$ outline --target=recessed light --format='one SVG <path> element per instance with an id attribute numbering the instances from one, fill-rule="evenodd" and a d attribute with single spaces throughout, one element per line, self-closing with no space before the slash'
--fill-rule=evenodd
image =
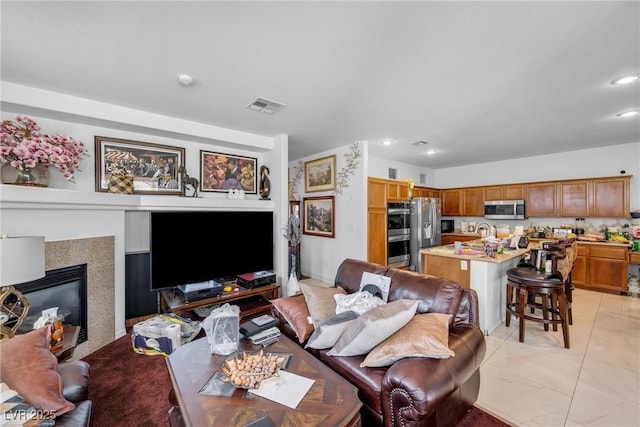
<path id="1" fill-rule="evenodd" d="M 194 78 L 187 74 L 180 74 L 177 79 L 180 84 L 185 87 L 189 87 L 193 85 L 194 83 Z"/>
<path id="2" fill-rule="evenodd" d="M 626 118 L 633 117 L 639 114 L 639 111 L 637 110 L 633 111 L 629 111 L 617 114 L 617 117 L 621 117 Z"/>
<path id="3" fill-rule="evenodd" d="M 630 74 L 632 75 L 623 76 L 615 79 L 610 82 L 610 84 L 615 85 L 623 85 L 631 83 L 637 81 L 639 77 L 638 74 Z"/>
<path id="4" fill-rule="evenodd" d="M 389 139 L 387 139 L 380 142 L 380 144 L 384 146 L 390 146 L 394 144 L 394 141 Z"/>
<path id="5" fill-rule="evenodd" d="M 436 150 L 434 149 L 429 149 L 425 151 L 424 154 L 428 155 L 432 155 L 436 153 Z"/>

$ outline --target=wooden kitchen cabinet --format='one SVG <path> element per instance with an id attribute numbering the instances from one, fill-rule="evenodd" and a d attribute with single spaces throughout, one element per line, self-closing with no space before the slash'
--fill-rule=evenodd
<path id="1" fill-rule="evenodd" d="M 484 216 L 484 208 L 485 192 L 483 187 L 479 187 L 477 188 L 470 188 L 464 189 L 462 193 L 463 205 L 462 214 L 466 216 Z"/>
<path id="2" fill-rule="evenodd" d="M 448 245 L 452 244 L 456 241 L 460 241 L 462 242 L 467 241 L 471 241 L 475 240 L 480 239 L 480 235 L 470 235 L 450 234 L 442 234 L 441 239 L 441 245 Z"/>
<path id="3" fill-rule="evenodd" d="M 630 176 L 620 176 L 622 177 L 601 178 L 591 179 L 591 194 L 592 208 L 589 216 L 594 217 L 624 217 L 628 218 L 630 215 Z"/>
<path id="4" fill-rule="evenodd" d="M 527 184 L 525 188 L 526 194 L 526 213 L 528 217 L 550 217 L 557 216 L 556 203 L 556 182 L 545 182 L 543 183 L 537 183 Z"/>
<path id="5" fill-rule="evenodd" d="M 387 220 L 387 200 L 388 180 L 379 178 L 368 178 L 368 242 L 367 246 L 368 254 L 368 261 L 383 265 L 387 265 L 387 238 L 386 234 Z"/>
<path id="6" fill-rule="evenodd" d="M 504 186 L 504 200 L 522 200 L 525 198 L 524 185 L 517 184 L 515 185 L 508 185 Z"/>
<path id="7" fill-rule="evenodd" d="M 559 198 L 560 202 L 558 215 L 562 217 L 589 217 L 589 206 L 588 202 L 589 182 L 588 180 L 578 180 L 574 181 L 564 181 L 558 183 Z"/>
<path id="8" fill-rule="evenodd" d="M 413 192 L 413 197 L 429 197 L 440 198 L 440 195 L 441 191 L 437 189 L 433 188 L 423 187 L 419 187 L 415 186 Z"/>
<path id="9" fill-rule="evenodd" d="M 577 255 L 573 267 L 571 274 L 572 282 L 575 285 L 588 285 L 588 269 L 589 249 L 589 245 L 583 244 L 578 243 L 577 248 Z"/>
<path id="10" fill-rule="evenodd" d="M 485 200 L 493 201 L 496 200 L 504 200 L 504 186 L 492 186 L 490 187 L 485 187 L 484 191 L 485 193 Z"/>
<path id="11" fill-rule="evenodd" d="M 449 189 L 447 190 L 442 190 L 441 194 L 442 214 L 444 216 L 463 216 L 463 194 L 462 189 Z"/>
<path id="12" fill-rule="evenodd" d="M 387 180 L 376 178 L 368 178 L 368 208 L 376 208 L 387 209 Z"/>
<path id="13" fill-rule="evenodd" d="M 387 180 L 387 201 L 409 201 L 409 185 L 407 182 L 391 180 Z"/>
<path id="14" fill-rule="evenodd" d="M 592 290 L 621 293 L 626 292 L 627 288 L 627 277 L 628 249 L 623 246 L 612 246 L 606 243 L 600 244 L 584 244 L 578 243 L 578 255 L 574 263 L 572 274 L 572 280 L 573 284 L 579 287 Z"/>
<path id="15" fill-rule="evenodd" d="M 485 196 L 485 200 L 524 200 L 524 185 L 515 184 L 513 185 L 507 185 L 484 187 Z"/>
<path id="16" fill-rule="evenodd" d="M 386 210 L 370 209 L 368 213 L 368 261 L 382 265 L 387 265 L 388 258 L 387 255 L 387 238 L 386 234 L 387 220 L 387 214 Z"/>

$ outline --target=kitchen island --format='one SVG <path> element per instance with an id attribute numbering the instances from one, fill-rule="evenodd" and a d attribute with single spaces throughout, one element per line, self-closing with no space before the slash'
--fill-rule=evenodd
<path id="1" fill-rule="evenodd" d="M 503 254 L 497 254 L 493 258 L 481 253 L 482 241 L 463 242 L 462 253 L 456 253 L 453 245 L 448 245 L 422 249 L 420 253 L 422 258 L 422 273 L 446 278 L 455 281 L 464 287 L 474 289 L 478 294 L 480 317 L 479 321 L 480 327 L 484 334 L 488 335 L 500 325 L 505 319 L 507 270 L 516 266 L 530 249 L 505 249 Z"/>

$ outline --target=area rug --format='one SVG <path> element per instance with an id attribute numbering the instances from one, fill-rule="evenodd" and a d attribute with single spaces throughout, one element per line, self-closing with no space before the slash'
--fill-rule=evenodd
<path id="1" fill-rule="evenodd" d="M 172 387 L 164 356 L 157 355 L 153 356 L 134 353 L 130 337 L 129 333 L 123 337 L 92 353 L 84 358 L 91 366 L 91 377 L 90 398 L 93 402 L 92 417 L 92 425 L 98 427 L 111 426 L 170 427 L 167 412 L 171 406 L 167 397 Z M 509 425 L 475 407 L 460 420 L 456 427 L 509 427 Z"/>

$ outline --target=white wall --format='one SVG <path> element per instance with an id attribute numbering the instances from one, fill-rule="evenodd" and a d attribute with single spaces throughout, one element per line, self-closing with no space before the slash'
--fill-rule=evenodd
<path id="1" fill-rule="evenodd" d="M 367 260 L 367 208 L 366 204 L 367 184 L 367 162 L 368 146 L 366 142 L 360 141 L 359 146 L 361 154 L 358 167 L 349 178 L 348 187 L 344 188 L 341 195 L 334 192 L 321 192 L 305 193 L 304 176 L 297 187 L 298 200 L 302 201 L 306 197 L 328 196 L 335 195 L 335 238 L 329 238 L 303 234 L 301 244 L 301 274 L 329 283 L 333 283 L 337 269 L 342 261 L 347 258 Z M 335 154 L 337 173 L 346 166 L 344 155 L 351 152 L 351 145 L 346 145 L 335 150 L 325 151 L 301 160 L 309 161 Z M 293 175 L 293 167 L 298 165 L 297 161 L 289 163 L 290 171 Z"/>
<path id="2" fill-rule="evenodd" d="M 420 186 L 435 187 L 435 180 L 436 170 L 424 167 L 420 167 L 415 165 L 407 164 L 378 157 L 370 156 L 368 159 L 368 176 L 387 179 L 389 178 L 388 172 L 389 168 L 397 169 L 397 179 L 401 180 L 405 178 L 411 178 L 414 180 L 414 184 Z M 426 178 L 424 184 L 420 180 L 420 174 L 424 174 Z"/>

